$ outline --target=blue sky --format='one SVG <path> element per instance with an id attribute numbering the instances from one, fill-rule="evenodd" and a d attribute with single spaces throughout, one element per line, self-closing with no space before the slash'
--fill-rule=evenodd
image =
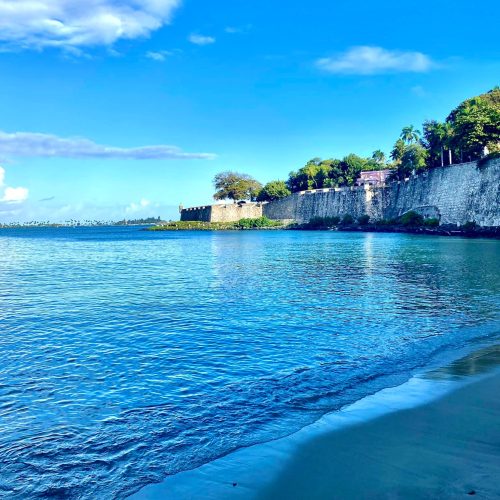
<path id="1" fill-rule="evenodd" d="M 0 0 L 0 221 L 22 220 L 111 219 L 157 216 L 177 218 L 177 204 L 192 205 L 209 203 L 213 192 L 212 179 L 217 172 L 230 169 L 249 173 L 262 182 L 285 177 L 313 157 L 340 157 L 351 152 L 366 155 L 379 148 L 388 152 L 403 126 L 432 118 L 441 119 L 464 98 L 486 91 L 500 83 L 500 67 L 497 21 L 500 14 L 498 2 L 484 1 L 473 6 L 467 1 L 365 2 L 315 0 L 301 1 L 185 0 Z"/>

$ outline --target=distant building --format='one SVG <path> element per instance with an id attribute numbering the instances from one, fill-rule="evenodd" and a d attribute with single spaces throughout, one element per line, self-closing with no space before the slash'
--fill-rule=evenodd
<path id="1" fill-rule="evenodd" d="M 359 177 L 356 182 L 357 186 L 367 185 L 365 184 L 377 186 L 376 185 L 384 184 L 386 180 L 392 172 L 389 168 L 384 170 L 374 171 L 362 171 Z"/>

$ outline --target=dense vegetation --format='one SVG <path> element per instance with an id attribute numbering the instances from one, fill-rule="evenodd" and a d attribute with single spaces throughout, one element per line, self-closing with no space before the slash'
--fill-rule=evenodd
<path id="1" fill-rule="evenodd" d="M 174 221 L 148 228 L 148 230 L 155 231 L 195 230 L 237 230 L 254 229 L 277 228 L 283 227 L 283 224 L 279 221 L 272 220 L 266 217 L 258 217 L 260 218 L 248 219 L 241 219 L 235 222 L 210 222 L 188 221 Z"/>
<path id="2" fill-rule="evenodd" d="M 368 159 L 352 153 L 341 159 L 332 158 L 328 159 L 314 158 L 298 170 L 290 172 L 288 179 L 272 181 L 263 186 L 249 175 L 232 172 L 224 172 L 216 176 L 214 183 L 217 191 L 214 197 L 219 200 L 226 199 L 234 200 L 271 201 L 285 197 L 294 192 L 311 189 L 353 186 L 359 177 L 361 171 L 392 169 L 392 179 L 405 179 L 413 173 L 436 167 L 467 161 L 479 160 L 486 154 L 493 156 L 500 154 L 500 87 L 496 87 L 492 90 L 479 96 L 468 99 L 455 108 L 443 123 L 433 120 L 424 122 L 421 133 L 412 124 L 403 128 L 390 153 L 388 159 L 382 150 L 376 150 Z"/>

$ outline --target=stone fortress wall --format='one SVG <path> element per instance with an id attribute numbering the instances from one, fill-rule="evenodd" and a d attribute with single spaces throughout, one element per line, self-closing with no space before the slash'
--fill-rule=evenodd
<path id="1" fill-rule="evenodd" d="M 224 222 L 228 222 L 237 221 L 244 218 L 257 218 L 263 216 L 263 204 L 259 203 L 230 203 L 228 204 L 219 204 L 208 206 L 196 207 L 183 209 L 181 212 L 181 221 Z"/>
<path id="2" fill-rule="evenodd" d="M 302 191 L 280 200 L 264 204 L 249 203 L 245 204 L 216 205 L 183 210 L 181 220 L 234 221 L 244 218 L 255 218 L 264 215 L 271 219 L 293 221 L 300 223 L 308 222 L 312 217 L 341 216 L 348 214 L 356 218 L 365 214 L 369 215 L 371 220 L 396 218 L 411 210 L 418 212 L 426 217 L 438 218 L 441 224 L 450 224 L 461 225 L 471 221 L 483 227 L 500 227 L 500 159 L 495 159 L 480 168 L 476 162 L 465 163 L 431 169 L 404 181 L 394 182 L 379 186 L 360 186 Z"/>

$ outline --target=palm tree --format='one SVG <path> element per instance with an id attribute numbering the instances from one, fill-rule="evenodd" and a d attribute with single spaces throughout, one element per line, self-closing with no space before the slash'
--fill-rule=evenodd
<path id="1" fill-rule="evenodd" d="M 441 167 L 445 166 L 444 165 L 444 149 L 446 132 L 445 128 L 445 124 L 436 121 L 430 122 L 429 131 L 429 136 L 431 137 L 429 140 L 430 144 L 434 143 L 434 147 L 435 149 L 439 148 Z"/>
<path id="2" fill-rule="evenodd" d="M 414 142 L 418 142 L 419 139 L 421 134 L 420 131 L 416 130 L 413 125 L 403 127 L 400 137 L 405 143 L 410 144 Z"/>
<path id="3" fill-rule="evenodd" d="M 390 155 L 393 161 L 397 163 L 401 161 L 403 155 L 406 149 L 406 146 L 403 139 L 399 138 L 396 142 Z"/>
<path id="4" fill-rule="evenodd" d="M 372 159 L 378 164 L 384 164 L 386 160 L 386 157 L 383 151 L 379 150 L 375 150 L 372 155 Z"/>

